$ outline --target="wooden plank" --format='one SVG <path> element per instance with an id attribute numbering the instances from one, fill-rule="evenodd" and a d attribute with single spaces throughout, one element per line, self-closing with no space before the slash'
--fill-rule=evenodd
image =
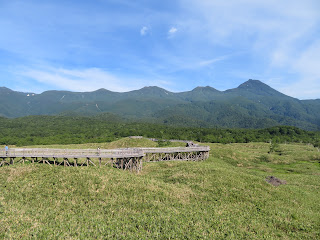
<path id="1" fill-rule="evenodd" d="M 100 168 L 102 163 L 102 158 L 110 159 L 111 165 L 121 169 L 141 171 L 142 167 L 142 158 L 146 161 L 182 161 L 189 160 L 196 161 L 208 159 L 210 148 L 207 146 L 199 146 L 197 147 L 160 148 L 144 148 L 122 149 L 105 149 L 97 151 L 96 149 L 53 149 L 45 148 L 47 149 L 35 148 L 13 148 L 7 153 L 0 150 L 0 157 L 2 160 L 0 166 L 7 164 L 13 164 L 15 157 L 19 157 L 23 163 L 29 158 L 32 158 L 32 162 L 34 163 L 34 159 L 41 158 L 39 162 L 44 164 L 46 163 L 50 165 L 49 158 L 53 158 L 53 164 L 56 165 L 56 161 L 59 167 L 62 163 L 66 166 L 71 166 L 68 158 L 74 158 L 74 162 L 73 166 L 78 166 L 77 160 L 81 158 L 87 159 L 80 165 L 82 166 L 86 164 L 86 166 L 92 165 L 96 166 L 94 162 L 90 159 L 98 158 Z M 59 158 L 64 160 L 58 163 Z M 5 159 L 9 157 L 10 163 Z M 104 164 L 107 165 L 108 161 Z"/>

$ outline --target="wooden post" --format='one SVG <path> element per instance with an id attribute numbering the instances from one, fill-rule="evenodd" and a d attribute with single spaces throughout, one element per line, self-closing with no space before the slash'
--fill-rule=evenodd
<path id="1" fill-rule="evenodd" d="M 69 159 L 68 158 L 64 158 L 66 159 L 66 165 L 70 167 Z"/>

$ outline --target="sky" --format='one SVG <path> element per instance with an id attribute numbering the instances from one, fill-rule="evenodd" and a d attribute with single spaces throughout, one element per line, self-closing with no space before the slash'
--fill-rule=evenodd
<path id="1" fill-rule="evenodd" d="M 139 89 L 145 86 L 157 86 L 173 92 L 189 91 L 198 86 L 210 86 L 222 91 L 236 87 L 249 79 L 258 79 L 279 91 L 293 97 L 301 99 L 320 99 L 320 0 L 314 0 L 195 0 L 61 0 L 0 0 L 0 85 L 18 91 L 40 93 L 47 90 L 67 90 L 81 92 L 92 91 L 102 88 L 118 92 L 124 92 Z"/>

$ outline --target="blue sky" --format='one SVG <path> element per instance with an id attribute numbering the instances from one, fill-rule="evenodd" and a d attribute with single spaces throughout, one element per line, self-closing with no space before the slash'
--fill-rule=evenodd
<path id="1" fill-rule="evenodd" d="M 198 86 L 211 86 L 219 90 L 234 88 L 248 79 L 257 79 L 288 95 L 302 99 L 320 98 L 320 0 L 270 0 L 266 1 L 252 0 L 160 0 L 94 0 L 90 1 L 80 0 L 0 0 L 0 86 L 5 86 L 14 90 L 40 93 L 47 90 L 91 91 L 101 88 L 121 92 L 137 89 L 147 86 L 158 86 L 174 92 L 188 91 Z"/>

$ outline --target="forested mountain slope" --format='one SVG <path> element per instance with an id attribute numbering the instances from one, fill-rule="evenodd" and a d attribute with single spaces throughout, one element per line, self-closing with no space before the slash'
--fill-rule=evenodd
<path id="1" fill-rule="evenodd" d="M 16 92 L 4 87 L 0 87 L 0 116 L 12 118 L 33 115 L 76 115 L 91 116 L 107 112 L 116 114 L 125 118 L 173 125 L 192 126 L 240 128 L 261 128 L 279 125 L 288 125 L 310 130 L 320 130 L 320 100 L 301 100 L 286 96 L 258 80 L 249 80 L 236 88 L 224 91 L 219 91 L 211 87 L 199 87 L 187 92 L 174 93 L 158 87 L 145 87 L 141 89 L 122 93 L 114 92 L 104 89 L 91 92 L 47 91 L 39 94 Z"/>

